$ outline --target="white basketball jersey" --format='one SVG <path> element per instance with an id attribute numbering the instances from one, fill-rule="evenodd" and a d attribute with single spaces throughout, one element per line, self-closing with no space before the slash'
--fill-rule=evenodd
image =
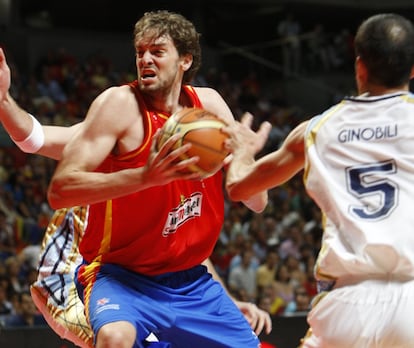
<path id="1" fill-rule="evenodd" d="M 312 119 L 307 130 L 306 141 L 307 155 L 304 180 L 308 192 L 324 213 L 325 230 L 316 268 L 316 276 L 318 280 L 335 280 L 339 278 L 378 277 L 414 278 L 414 94 L 397 93 L 375 97 L 362 96 L 345 99 L 321 115 Z"/>

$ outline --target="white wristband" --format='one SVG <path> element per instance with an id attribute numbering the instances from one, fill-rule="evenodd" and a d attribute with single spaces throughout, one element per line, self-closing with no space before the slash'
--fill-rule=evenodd
<path id="1" fill-rule="evenodd" d="M 41 125 L 36 118 L 29 114 L 32 119 L 33 123 L 33 127 L 30 134 L 22 141 L 16 141 L 12 139 L 15 143 L 23 152 L 30 153 L 36 153 L 44 144 L 44 138 L 45 138 L 43 129 Z"/>

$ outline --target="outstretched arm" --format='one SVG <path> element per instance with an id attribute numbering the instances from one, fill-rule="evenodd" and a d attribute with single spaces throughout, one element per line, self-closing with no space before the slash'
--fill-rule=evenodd
<path id="1" fill-rule="evenodd" d="M 28 114 L 22 109 L 16 103 L 9 93 L 11 82 L 11 72 L 6 60 L 4 52 L 2 48 L 0 48 L 0 119 L 4 127 L 15 142 L 23 141 L 30 133 L 32 129 L 32 120 Z"/>
<path id="2" fill-rule="evenodd" d="M 0 48 L 0 121 L 6 131 L 14 142 L 19 146 L 22 151 L 29 153 L 35 153 L 55 159 L 60 159 L 63 148 L 78 128 L 80 124 L 69 127 L 47 126 L 41 126 L 34 117 L 30 116 L 26 111 L 21 108 L 9 93 L 11 81 L 11 73 L 3 49 Z"/>
<path id="3" fill-rule="evenodd" d="M 307 125 L 307 121 L 300 124 L 288 135 L 281 148 L 264 156 L 257 160 L 254 158 L 256 151 L 252 137 L 252 131 L 250 128 L 251 120 L 247 114 L 240 123 L 235 123 L 233 127 L 229 127 L 226 131 L 231 135 L 229 142 L 233 158 L 229 165 L 226 182 L 226 186 L 230 199 L 237 201 L 245 201 L 261 192 L 275 187 L 287 181 L 300 171 L 304 167 L 305 157 L 305 151 L 304 138 Z"/>

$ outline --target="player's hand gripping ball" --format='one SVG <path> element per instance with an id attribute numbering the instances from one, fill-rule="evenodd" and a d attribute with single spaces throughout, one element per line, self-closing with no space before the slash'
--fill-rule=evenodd
<path id="1" fill-rule="evenodd" d="M 185 108 L 170 116 L 162 128 L 161 132 L 157 145 L 158 149 L 173 135 L 178 133 L 182 136 L 175 144 L 173 148 L 175 149 L 185 144 L 190 143 L 192 144 L 191 148 L 180 158 L 183 160 L 195 156 L 199 156 L 199 162 L 189 166 L 189 170 L 199 173 L 204 178 L 208 177 L 214 174 L 222 168 L 224 159 L 229 155 L 229 151 L 225 147 L 224 143 L 228 136 L 220 130 L 227 124 L 224 121 L 214 114 L 206 110 L 199 108 Z"/>

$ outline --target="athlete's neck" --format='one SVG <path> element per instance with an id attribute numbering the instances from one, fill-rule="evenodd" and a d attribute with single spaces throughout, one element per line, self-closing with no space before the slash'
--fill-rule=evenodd
<path id="1" fill-rule="evenodd" d="M 370 96 L 379 96 L 388 94 L 399 93 L 405 93 L 409 92 L 409 86 L 407 85 L 400 86 L 395 88 L 387 88 L 383 86 L 375 85 L 370 85 L 365 86 L 365 88 L 361 88 L 359 95 L 366 94 Z"/>
<path id="2" fill-rule="evenodd" d="M 181 89 L 180 93 L 176 95 L 171 93 L 167 95 L 159 94 L 161 93 L 156 94 L 142 93 L 142 96 L 147 107 L 150 110 L 170 115 L 177 112 L 185 107 L 191 107 L 192 105 L 191 101 L 187 95 L 184 89 Z"/>

